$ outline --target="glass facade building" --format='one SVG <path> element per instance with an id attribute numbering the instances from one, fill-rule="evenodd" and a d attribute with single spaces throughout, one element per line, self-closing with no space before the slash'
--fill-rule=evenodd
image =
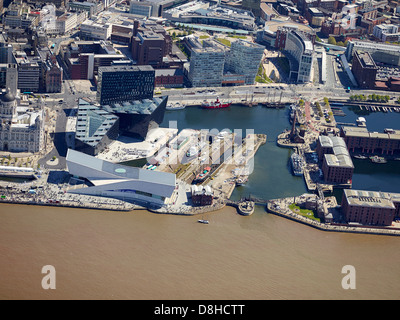
<path id="1" fill-rule="evenodd" d="M 142 66 L 126 65 L 121 65 L 117 66 L 98 67 L 97 101 L 102 105 L 105 105 L 115 103 L 152 98 L 155 84 L 155 70 L 150 66 L 146 65 Z"/>

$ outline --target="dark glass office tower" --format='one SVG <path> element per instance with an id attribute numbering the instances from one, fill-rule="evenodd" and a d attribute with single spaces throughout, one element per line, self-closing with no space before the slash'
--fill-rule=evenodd
<path id="1" fill-rule="evenodd" d="M 128 136 L 139 137 L 145 139 L 149 130 L 157 128 L 163 121 L 167 103 L 168 97 L 155 97 L 151 99 L 145 99 L 102 106 L 103 109 L 112 114 L 116 115 L 119 119 L 119 130 L 122 135 Z"/>
<path id="2" fill-rule="evenodd" d="M 151 66 L 145 65 L 141 66 L 127 65 L 115 65 L 117 66 L 98 67 L 98 73 L 97 96 L 97 101 L 102 105 L 145 99 L 151 99 L 153 96 L 155 81 L 155 71 Z"/>

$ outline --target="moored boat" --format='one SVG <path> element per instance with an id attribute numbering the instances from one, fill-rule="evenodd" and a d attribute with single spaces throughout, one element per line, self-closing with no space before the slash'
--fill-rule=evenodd
<path id="1" fill-rule="evenodd" d="M 236 186 L 241 186 L 247 183 L 248 179 L 247 177 L 243 176 L 244 177 L 239 177 L 236 181 Z"/>
<path id="2" fill-rule="evenodd" d="M 197 183 L 202 182 L 208 177 L 211 171 L 211 167 L 207 167 L 199 173 L 194 180 L 193 183 Z"/>
<path id="3" fill-rule="evenodd" d="M 296 153 L 293 153 L 291 157 L 291 162 L 293 173 L 295 176 L 299 176 L 303 175 L 303 168 L 304 162 L 301 156 Z"/>
<path id="4" fill-rule="evenodd" d="M 219 98 L 217 96 L 217 99 L 215 101 L 209 102 L 206 100 L 204 100 L 201 106 L 202 108 L 209 109 L 213 109 L 226 108 L 230 106 L 231 104 L 231 102 L 224 103 L 220 102 Z"/>
<path id="5" fill-rule="evenodd" d="M 375 156 L 371 156 L 370 159 L 372 162 L 377 163 L 387 163 L 387 160 L 383 157 Z"/>
<path id="6" fill-rule="evenodd" d="M 175 102 L 177 103 L 173 104 L 172 103 L 167 105 L 166 110 L 180 110 L 185 109 L 186 105 L 179 103 L 181 102 Z"/>
<path id="7" fill-rule="evenodd" d="M 359 159 L 367 159 L 368 157 L 367 156 L 359 155 L 354 155 L 354 158 Z"/>

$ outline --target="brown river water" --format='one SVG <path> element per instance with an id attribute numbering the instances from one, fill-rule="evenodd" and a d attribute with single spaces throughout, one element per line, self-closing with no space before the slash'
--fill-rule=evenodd
<path id="1" fill-rule="evenodd" d="M 250 299 L 257 300 L 280 299 L 400 299 L 400 237 L 325 232 L 269 214 L 259 207 L 251 217 L 239 216 L 234 209 L 228 208 L 202 216 L 186 216 L 160 215 L 144 211 L 137 211 L 126 213 L 77 209 L 1 204 L 0 209 L 0 299 L 231 299 Z M 40 284 L 44 275 L 41 271 L 44 265 L 53 265 L 56 271 L 56 290 L 44 290 Z M 343 289 L 341 284 L 343 276 L 342 267 L 346 265 L 353 265 L 356 271 L 356 289 Z M 209 225 L 197 223 L 198 218 L 209 219 Z"/>

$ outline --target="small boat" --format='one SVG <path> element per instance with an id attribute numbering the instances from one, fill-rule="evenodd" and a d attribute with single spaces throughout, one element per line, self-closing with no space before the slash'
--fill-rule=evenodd
<path id="1" fill-rule="evenodd" d="M 357 126 L 362 127 L 366 127 L 366 119 L 363 117 L 358 117 L 356 120 Z"/>
<path id="2" fill-rule="evenodd" d="M 367 156 L 359 155 L 354 155 L 354 158 L 359 159 L 367 159 L 368 157 Z"/>
<path id="3" fill-rule="evenodd" d="M 199 223 L 208 224 L 209 224 L 209 221 L 208 220 L 200 219 L 198 221 Z"/>
<path id="4" fill-rule="evenodd" d="M 387 163 L 387 160 L 383 157 L 375 156 L 371 156 L 370 159 L 372 162 L 377 163 Z"/>
<path id="5" fill-rule="evenodd" d="M 248 179 L 247 177 L 239 177 L 236 181 L 236 186 L 241 186 L 247 183 Z"/>
<path id="6" fill-rule="evenodd" d="M 180 110 L 185 109 L 186 105 L 179 103 L 181 102 L 175 102 L 177 103 L 173 104 L 172 103 L 167 105 L 166 110 Z"/>

